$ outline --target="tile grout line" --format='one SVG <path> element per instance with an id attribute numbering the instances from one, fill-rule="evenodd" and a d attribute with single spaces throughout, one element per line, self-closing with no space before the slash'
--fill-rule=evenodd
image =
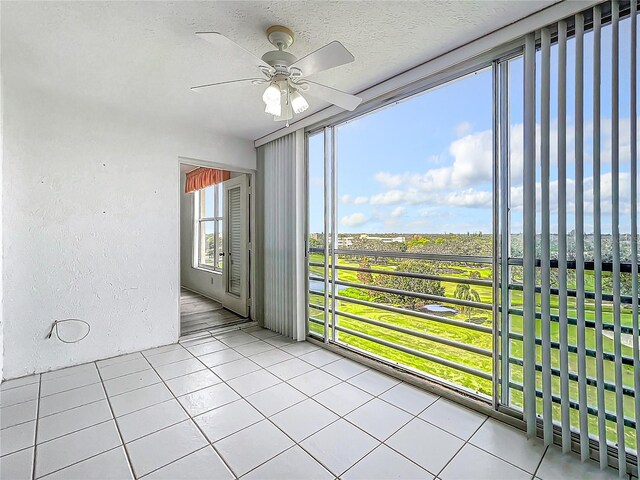
<path id="1" fill-rule="evenodd" d="M 31 476 L 32 480 L 35 480 L 36 462 L 38 439 L 39 412 L 40 406 L 40 397 L 42 381 L 42 374 L 39 375 L 38 390 L 37 400 L 36 407 L 36 411 L 35 424 L 33 453 L 32 462 L 32 472 Z"/>
<path id="2" fill-rule="evenodd" d="M 472 438 L 479 429 L 487 422 L 488 418 L 489 417 L 486 417 L 483 422 L 479 425 L 469 437 L 456 452 L 446 463 L 439 471 L 439 472 L 434 475 L 435 477 L 439 477 L 442 473 L 457 456 L 461 451 L 467 444 L 470 438 Z M 450 433 L 451 435 L 451 432 L 447 432 Z M 456 437 L 459 438 L 461 437 Z"/>
<path id="3" fill-rule="evenodd" d="M 549 449 L 549 446 L 551 445 L 545 445 L 545 448 L 543 453 L 533 473 L 532 479 L 535 478 L 542 463 Z"/>
<path id="4" fill-rule="evenodd" d="M 101 384 L 113 421 L 122 445 L 130 472 L 135 479 L 133 467 L 128 450 L 121 432 L 120 427 L 116 419 L 115 412 L 114 412 L 103 381 L 102 376 L 96 362 L 95 366 L 101 381 Z"/>
<path id="5" fill-rule="evenodd" d="M 122 445 L 117 445 L 119 446 L 113 447 L 108 449 L 92 455 L 88 457 L 81 460 L 75 461 L 64 466 L 47 473 L 41 477 L 37 477 L 37 480 L 41 479 L 45 479 L 56 473 L 73 466 L 77 465 L 81 463 L 92 459 L 98 456 L 112 451 L 122 447 Z M 95 425 L 99 425 L 107 422 L 101 422 Z M 62 437 L 57 437 L 60 438 Z"/>
<path id="6" fill-rule="evenodd" d="M 136 480 L 148 477 L 150 475 L 183 459 L 189 456 L 197 453 L 201 451 L 209 448 L 213 448 L 209 442 L 208 444 L 176 459 L 167 464 L 157 468 L 139 477 L 133 477 L 137 479 Z M 234 478 L 238 478 L 229 470 Z M 183 420 L 179 423 L 186 422 L 188 420 Z M 214 448 L 214 452 L 217 453 Z M 178 424 L 174 424 L 173 426 Z"/>
<path id="7" fill-rule="evenodd" d="M 0 388 L 0 393 L 5 393 L 19 388 L 28 387 L 39 383 L 39 379 L 29 383 L 15 386 L 7 388 Z M 39 374 L 30 374 L 22 377 L 19 377 L 8 380 L 3 381 L 5 382 L 0 383 L 0 386 L 9 382 L 32 376 L 41 375 Z M 19 402 L 22 403 L 24 402 Z"/>

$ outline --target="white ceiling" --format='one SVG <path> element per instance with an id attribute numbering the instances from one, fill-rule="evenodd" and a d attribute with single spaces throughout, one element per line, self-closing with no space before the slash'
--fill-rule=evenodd
<path id="1" fill-rule="evenodd" d="M 225 52 L 214 51 L 213 46 L 193 35 L 197 31 L 219 31 L 258 56 L 271 49 L 263 32 L 272 24 L 286 25 L 296 33 L 296 42 L 289 50 L 299 58 L 333 40 L 340 40 L 355 56 L 355 62 L 317 75 L 311 79 L 354 93 L 548 6 L 556 0 L 488 1 L 346 1 L 332 2 L 320 1 L 148 2 L 1 2 L 2 68 L 4 79 L 53 94 L 118 109 L 135 110 L 138 114 L 171 119 L 189 126 L 197 125 L 213 131 L 254 139 L 282 127 L 265 114 L 260 99 L 263 87 L 248 85 L 220 87 L 215 93 L 196 93 L 189 91 L 190 86 L 245 77 L 247 71 Z M 328 105 L 310 98 L 311 108 L 305 113 L 312 113 Z"/>

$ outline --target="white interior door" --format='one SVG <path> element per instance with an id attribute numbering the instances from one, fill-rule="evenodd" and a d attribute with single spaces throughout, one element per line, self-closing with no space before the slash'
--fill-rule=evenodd
<path id="1" fill-rule="evenodd" d="M 224 236 L 223 241 L 223 273 L 225 290 L 223 306 L 228 309 L 244 317 L 248 316 L 249 268 L 248 241 L 249 228 L 248 187 L 247 175 L 242 175 L 224 182 L 223 211 Z"/>

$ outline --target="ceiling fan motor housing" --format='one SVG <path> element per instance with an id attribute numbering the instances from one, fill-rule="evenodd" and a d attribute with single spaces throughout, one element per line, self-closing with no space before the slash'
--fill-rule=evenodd
<path id="1" fill-rule="evenodd" d="M 285 69 L 285 70 L 297 60 L 295 56 L 288 52 L 281 50 L 274 50 L 266 53 L 262 56 L 262 60 L 269 65 L 277 70 L 281 69 Z"/>
<path id="2" fill-rule="evenodd" d="M 269 28 L 266 33 L 269 42 L 277 48 L 277 50 L 268 52 L 262 56 L 262 60 L 275 69 L 279 73 L 285 74 L 288 67 L 297 61 L 296 57 L 285 50 L 293 44 L 294 40 L 294 35 L 292 31 L 286 27 L 277 25 Z"/>

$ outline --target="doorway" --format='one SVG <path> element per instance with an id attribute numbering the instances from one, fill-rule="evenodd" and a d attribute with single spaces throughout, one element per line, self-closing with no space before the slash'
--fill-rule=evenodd
<path id="1" fill-rule="evenodd" d="M 205 162 L 180 160 L 180 182 L 179 205 L 180 227 L 180 334 L 184 335 L 236 325 L 251 321 L 251 254 L 250 250 L 251 228 L 251 172 L 237 171 L 221 165 L 215 165 Z"/>

